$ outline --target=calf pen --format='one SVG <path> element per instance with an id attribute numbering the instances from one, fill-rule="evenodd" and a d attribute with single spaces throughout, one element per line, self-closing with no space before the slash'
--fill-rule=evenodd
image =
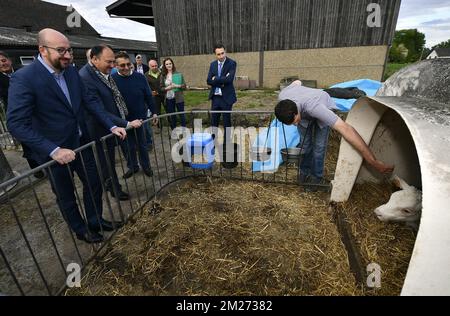
<path id="1" fill-rule="evenodd" d="M 104 215 L 108 220 L 120 219 L 128 223 L 125 227 L 111 234 L 105 233 L 107 241 L 99 246 L 89 246 L 75 239 L 63 219 L 53 199 L 49 181 L 31 186 L 28 191 L 17 196 L 6 191 L 2 204 L 2 213 L 0 243 L 0 292 L 11 295 L 55 295 L 64 293 L 68 295 L 359 295 L 399 295 L 402 288 L 415 240 L 415 233 L 402 225 L 380 223 L 373 213 L 374 208 L 386 202 L 392 189 L 386 184 L 363 185 L 340 211 L 328 207 L 329 194 L 325 192 L 305 193 L 298 181 L 298 164 L 284 164 L 275 172 L 254 172 L 251 161 L 242 161 L 233 169 L 223 168 L 223 164 L 216 161 L 211 169 L 197 170 L 173 161 L 171 153 L 178 139 L 172 139 L 167 120 L 175 115 L 163 115 L 160 120 L 161 128 L 153 133 L 153 150 L 150 155 L 154 176 L 149 178 L 142 174 L 135 174 L 129 179 L 121 179 L 126 170 L 125 158 L 119 149 L 116 162 L 108 162 L 108 168 L 116 168 L 120 180 L 131 196 L 131 201 L 120 201 L 104 194 Z M 235 126 L 267 127 L 272 119 L 271 112 L 232 112 Z M 326 178 L 333 180 L 338 153 L 339 138 L 332 133 L 326 166 Z M 374 262 L 379 264 L 383 273 L 381 288 L 368 287 L 366 266 Z M 73 280 L 74 264 L 82 269 L 81 288 L 67 288 L 67 279 Z M 201 117 L 207 127 L 211 113 L 207 111 L 185 112 L 191 122 Z M 14 181 L 29 181 L 35 170 L 0 185 L 0 190 Z M 84 205 L 78 178 L 73 178 L 77 192 L 78 205 Z M 85 150 L 93 150 L 98 145 L 90 143 L 76 151 L 82 157 Z M 38 168 L 46 171 L 51 179 L 51 162 Z M 250 137 L 243 137 L 248 148 L 252 147 L 254 140 Z M 101 141 L 104 149 L 107 140 L 110 136 Z M 131 136 L 137 138 L 136 133 L 129 131 Z"/>

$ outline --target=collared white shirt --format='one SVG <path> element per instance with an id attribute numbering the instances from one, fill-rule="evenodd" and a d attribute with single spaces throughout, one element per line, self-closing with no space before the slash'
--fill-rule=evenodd
<path id="1" fill-rule="evenodd" d="M 143 65 L 137 65 L 136 68 L 136 72 L 143 74 L 144 74 Z"/>
<path id="2" fill-rule="evenodd" d="M 72 105 L 70 95 L 67 84 L 64 77 L 64 70 L 58 73 L 45 62 L 40 54 L 39 53 L 38 59 L 41 63 L 49 72 L 52 75 L 66 97 L 67 101 Z"/>
<path id="3" fill-rule="evenodd" d="M 119 72 L 121 71 L 117 71 L 118 75 L 122 77 L 127 77 L 132 75 L 133 74 L 133 70 L 131 70 L 129 75 L 123 75 Z"/>

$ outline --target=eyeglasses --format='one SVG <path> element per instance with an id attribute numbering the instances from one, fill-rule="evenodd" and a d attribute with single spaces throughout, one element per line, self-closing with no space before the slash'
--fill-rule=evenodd
<path id="1" fill-rule="evenodd" d="M 123 64 L 119 64 L 118 66 L 122 68 L 129 67 L 131 67 L 131 63 L 125 63 Z"/>
<path id="2" fill-rule="evenodd" d="M 59 47 L 55 48 L 43 45 L 43 47 L 55 50 L 60 56 L 64 56 L 66 53 L 67 51 L 71 56 L 73 53 L 73 48 L 70 47 L 66 49 L 66 48 Z"/>

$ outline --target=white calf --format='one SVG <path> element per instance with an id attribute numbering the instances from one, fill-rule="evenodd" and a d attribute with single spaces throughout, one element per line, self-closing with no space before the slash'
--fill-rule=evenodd
<path id="1" fill-rule="evenodd" d="M 375 209 L 375 213 L 380 220 L 386 222 L 390 221 L 403 222 L 415 226 L 414 223 L 420 219 L 422 204 L 422 192 L 414 187 L 409 185 L 397 176 L 394 176 L 392 182 L 402 190 L 393 193 L 388 203 L 381 206 Z"/>

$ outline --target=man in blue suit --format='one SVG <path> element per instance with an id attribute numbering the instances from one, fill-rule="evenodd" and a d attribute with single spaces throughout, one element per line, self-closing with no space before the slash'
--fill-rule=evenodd
<path id="1" fill-rule="evenodd" d="M 210 91 L 209 98 L 212 102 L 212 111 L 232 111 L 233 104 L 237 101 L 235 89 L 233 84 L 236 72 L 237 65 L 235 61 L 230 58 L 227 58 L 225 48 L 221 43 L 215 46 L 214 50 L 217 60 L 211 63 L 206 83 L 212 87 Z M 224 113 L 223 117 L 225 133 L 225 142 L 230 141 L 231 136 L 230 132 L 231 122 L 231 113 Z M 220 113 L 212 114 L 212 120 L 211 124 L 213 128 L 213 134 L 216 134 L 220 118 Z"/>
<path id="2" fill-rule="evenodd" d="M 126 130 L 115 126 L 105 113 L 97 99 L 88 94 L 75 68 L 71 65 L 73 51 L 68 40 L 63 34 L 51 29 L 45 29 L 39 32 L 38 42 L 40 55 L 32 64 L 14 73 L 10 81 L 7 123 L 11 134 L 29 147 L 33 159 L 42 164 L 52 159 L 57 162 L 49 170 L 52 187 L 64 218 L 80 240 L 92 243 L 104 241 L 100 231 L 109 231 L 119 226 L 102 218 L 102 191 L 92 150 L 85 150 L 80 154 L 75 154 L 74 150 L 91 140 L 85 122 L 85 109 L 93 114 L 99 122 L 113 133 L 122 138 L 126 137 Z M 71 173 L 77 173 L 83 184 L 83 191 L 86 222 L 81 216 L 76 200 Z"/>
<path id="3" fill-rule="evenodd" d="M 111 121 L 117 126 L 125 128 L 131 127 L 138 128 L 142 125 L 142 120 L 127 121 L 128 109 L 126 104 L 114 80 L 111 76 L 111 71 L 114 67 L 115 60 L 115 56 L 112 48 L 106 45 L 100 45 L 91 48 L 90 57 L 90 62 L 83 67 L 79 73 L 89 94 L 95 95 L 101 102 Z M 106 141 L 108 159 L 107 161 L 100 138 L 110 134 L 109 130 L 98 124 L 94 115 L 88 115 L 87 122 L 87 126 L 92 135 L 97 142 L 98 154 L 102 170 L 102 175 L 106 185 L 106 190 L 110 192 L 113 197 L 116 197 L 115 193 L 118 192 L 118 198 L 121 200 L 129 200 L 129 194 L 123 191 L 119 182 L 115 168 L 115 154 L 116 140 L 111 138 Z M 108 160 L 112 165 L 108 166 Z M 121 142 L 119 145 L 124 146 Z"/>

